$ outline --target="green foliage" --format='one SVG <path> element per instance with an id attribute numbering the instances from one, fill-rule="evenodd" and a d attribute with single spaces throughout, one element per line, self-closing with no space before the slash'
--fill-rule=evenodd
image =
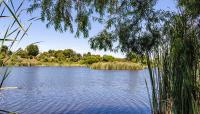
<path id="1" fill-rule="evenodd" d="M 81 57 L 82 58 L 81 54 L 77 53 L 71 49 L 66 49 L 64 50 L 56 50 L 58 51 L 52 50 L 47 51 L 49 52 L 45 52 L 41 53 L 38 57 L 38 61 L 39 60 L 43 62 L 76 62 L 80 61 Z"/>
<path id="2" fill-rule="evenodd" d="M 37 45 L 32 44 L 28 46 L 27 45 L 26 49 L 28 56 L 34 56 L 34 57 L 38 55 L 39 53 L 39 49 Z"/>
<path id="3" fill-rule="evenodd" d="M 82 58 L 81 54 L 77 54 L 75 55 L 69 59 L 69 61 L 76 62 L 80 61 Z"/>
<path id="4" fill-rule="evenodd" d="M 198 0 L 179 0 L 179 2 L 178 2 L 181 7 L 182 5 L 185 9 L 185 10 L 189 15 L 190 13 L 190 17 L 191 16 L 194 18 L 198 17 L 200 14 L 200 6 L 199 8 L 200 4 L 200 1 Z"/>
<path id="5" fill-rule="evenodd" d="M 71 49 L 65 49 L 63 52 L 63 53 L 66 58 L 70 58 L 76 55 L 76 53 Z"/>
<path id="6" fill-rule="evenodd" d="M 6 57 L 8 53 L 8 47 L 4 45 L 0 47 L 0 57 L 1 55 L 0 59 L 2 59 Z"/>
<path id="7" fill-rule="evenodd" d="M 30 26 L 26 29 L 25 26 L 27 25 L 22 25 L 20 18 L 20 17 L 22 13 L 22 9 L 21 9 L 24 2 L 25 1 L 19 1 L 17 7 L 13 5 L 13 0 L 5 1 L 6 0 L 1 0 L 0 5 L 0 17 L 2 22 L 6 21 L 5 26 L 4 24 L 2 28 L 1 26 L 1 32 L 2 30 L 0 41 L 0 56 L 1 66 L 4 65 L 6 65 L 9 60 L 14 56 L 14 53 L 12 53 L 11 49 L 14 45 L 15 44 L 24 38 L 27 34 L 27 32 Z M 8 44 L 9 46 L 9 47 L 7 46 Z"/>
<path id="8" fill-rule="evenodd" d="M 3 64 L 3 60 L 1 58 L 0 60 L 0 66 L 4 65 Z"/>
<path id="9" fill-rule="evenodd" d="M 3 45 L 0 49 L 1 49 L 0 52 L 6 54 L 8 53 L 8 47 L 5 45 Z"/>
<path id="10" fill-rule="evenodd" d="M 142 2 L 137 0 L 135 1 L 129 0 L 131 1 L 115 0 L 77 0 L 79 1 L 73 0 L 60 0 L 56 1 L 52 0 L 44 0 L 40 1 L 34 0 L 28 0 L 33 4 L 31 4 L 29 9 L 28 10 L 31 14 L 34 10 L 41 9 L 41 20 L 43 21 L 47 21 L 47 27 L 53 25 L 55 29 L 62 32 L 68 30 L 68 29 L 72 32 L 74 31 L 73 24 L 77 28 L 76 32 L 76 36 L 79 36 L 82 32 L 84 37 L 88 37 L 88 33 L 91 28 L 91 26 L 90 22 L 92 18 L 89 17 L 96 16 L 92 19 L 101 22 L 103 22 L 102 16 L 107 13 L 110 14 L 114 14 L 109 16 L 111 16 L 107 22 L 107 27 L 111 27 L 115 22 L 119 22 L 119 17 L 129 18 L 130 17 L 130 20 L 122 22 L 122 23 L 131 21 L 134 23 L 138 23 L 140 19 L 144 19 L 146 13 L 148 13 L 150 8 L 154 6 L 157 0 L 148 0 L 142 1 Z M 101 17 L 95 17 L 97 16 L 93 13 L 96 12 Z M 73 23 L 73 19 L 75 19 L 75 23 Z M 127 16 L 127 15 L 131 15 L 131 16 Z M 73 15 L 72 13 L 73 10 Z"/>
<path id="11" fill-rule="evenodd" d="M 122 62 L 122 63 L 126 61 L 125 59 L 114 58 L 114 57 L 109 55 L 105 55 L 102 57 L 99 55 L 92 55 L 90 52 L 83 54 L 83 57 L 81 54 L 77 53 L 71 49 L 66 49 L 64 50 L 49 50 L 48 52 L 44 52 L 39 54 L 36 59 L 40 62 L 41 62 L 48 65 L 48 64 L 52 64 L 52 65 L 57 63 L 58 64 L 62 65 L 67 64 L 73 64 L 73 63 L 85 65 L 90 65 L 94 63 L 103 62 L 112 62 L 117 61 Z"/>
<path id="12" fill-rule="evenodd" d="M 84 56 L 81 62 L 83 64 L 91 64 L 99 62 L 102 60 L 101 56 L 97 55 L 92 55 L 90 56 Z"/>
<path id="13" fill-rule="evenodd" d="M 0 65 L 1 67 L 4 63 L 4 59 L 7 59 L 9 55 L 10 57 L 12 54 L 12 53 L 8 48 L 6 45 L 4 45 L 0 47 Z"/>
<path id="14" fill-rule="evenodd" d="M 135 53 L 134 52 L 130 52 L 126 54 L 126 59 L 129 61 L 137 62 L 141 60 L 140 58 L 142 58 L 142 62 L 143 60 L 143 58 Z"/>
<path id="15" fill-rule="evenodd" d="M 113 43 L 114 41 L 115 43 L 115 37 L 113 37 L 111 33 L 110 33 L 105 30 L 98 35 L 90 39 L 90 46 L 91 48 L 97 50 L 95 49 L 105 50 L 103 51 L 110 50 L 112 51 Z"/>
<path id="16" fill-rule="evenodd" d="M 5 58 L 3 54 L 1 52 L 0 55 L 0 66 L 3 66 L 3 59 Z"/>
<path id="17" fill-rule="evenodd" d="M 83 57 L 91 56 L 91 53 L 89 52 L 85 54 L 83 54 Z"/>
<path id="18" fill-rule="evenodd" d="M 116 59 L 112 56 L 110 55 L 104 55 L 103 57 L 103 61 L 106 62 L 112 62 Z"/>
<path id="19" fill-rule="evenodd" d="M 22 58 L 28 58 L 28 54 L 27 51 L 24 50 L 20 48 L 16 53 L 16 56 L 20 56 Z"/>
<path id="20" fill-rule="evenodd" d="M 168 27 L 167 37 L 170 38 L 170 49 L 165 50 L 168 52 L 164 57 L 164 64 L 168 66 L 164 68 L 163 75 L 165 76 L 166 80 L 165 84 L 163 88 L 166 86 L 171 87 L 163 94 L 170 94 L 167 96 L 163 96 L 170 98 L 170 96 L 173 100 L 174 113 L 180 114 L 182 113 L 195 114 L 199 113 L 200 109 L 199 111 L 200 104 L 198 104 L 200 101 L 200 91 L 198 86 L 200 83 L 200 75 L 196 72 L 199 72 L 200 70 L 199 62 L 200 58 L 200 51 L 199 30 L 200 28 L 196 24 L 194 20 L 190 18 L 190 12 L 189 15 L 186 13 L 182 13 L 176 15 L 172 18 Z"/>
<path id="21" fill-rule="evenodd" d="M 118 62 L 122 63 L 127 62 L 127 60 L 119 58 L 116 58 L 110 55 L 106 55 L 102 56 L 98 55 L 93 55 L 89 52 L 85 53 L 83 56 L 79 53 L 77 53 L 73 50 L 72 49 L 58 50 L 50 50 L 47 52 L 40 53 L 38 56 L 32 59 L 30 59 L 30 57 L 28 54 L 27 50 L 19 49 L 9 62 L 8 65 L 24 66 L 37 65 L 51 65 L 60 66 L 58 65 L 65 66 L 70 66 L 74 65 L 79 66 L 88 65 L 92 65 L 93 63 L 104 62 Z"/>

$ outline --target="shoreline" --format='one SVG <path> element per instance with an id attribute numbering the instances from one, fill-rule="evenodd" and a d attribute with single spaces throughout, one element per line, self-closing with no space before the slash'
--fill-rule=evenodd
<path id="1" fill-rule="evenodd" d="M 134 63 L 122 62 L 97 62 L 99 63 L 89 64 L 91 65 L 76 63 L 65 63 L 61 64 L 57 63 L 31 63 L 15 64 L 14 65 L 12 64 L 5 65 L 5 66 L 14 67 L 85 67 L 95 70 L 130 70 L 134 71 L 143 70 L 147 67 L 146 66 L 138 63 Z"/>

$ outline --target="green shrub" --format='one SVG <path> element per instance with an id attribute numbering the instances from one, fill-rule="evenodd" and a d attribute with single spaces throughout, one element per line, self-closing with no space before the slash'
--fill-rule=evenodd
<path id="1" fill-rule="evenodd" d="M 93 56 L 85 56 L 82 61 L 81 63 L 84 64 L 91 64 L 99 62 L 103 59 L 99 56 L 91 55 Z"/>
<path id="2" fill-rule="evenodd" d="M 103 61 L 106 62 L 112 62 L 116 59 L 112 56 L 110 55 L 104 55 L 103 57 Z"/>
<path id="3" fill-rule="evenodd" d="M 0 60 L 0 66 L 4 65 L 3 64 L 3 60 L 1 58 Z"/>
<path id="4" fill-rule="evenodd" d="M 23 49 L 19 49 L 16 54 L 16 56 L 18 56 L 22 58 L 28 58 L 28 53 L 24 50 Z"/>

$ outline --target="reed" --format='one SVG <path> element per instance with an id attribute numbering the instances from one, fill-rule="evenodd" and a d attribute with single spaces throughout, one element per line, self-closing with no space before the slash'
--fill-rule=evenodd
<path id="1" fill-rule="evenodd" d="M 27 31 L 28 31 L 31 25 L 31 23 L 26 29 L 24 26 L 21 22 L 22 22 L 20 19 L 20 15 L 21 15 L 23 11 L 22 6 L 24 2 L 24 0 L 22 0 L 22 1 L 19 6 L 15 7 L 13 4 L 13 0 L 7 0 L 9 1 L 4 0 L 0 0 L 0 21 L 1 21 L 7 25 L 3 25 L 2 29 L 0 30 L 2 31 L 0 34 L 0 50 L 4 49 L 3 48 L 4 45 L 9 45 L 8 50 L 7 52 L 2 53 L 2 51 L 0 53 L 0 91 L 4 90 L 2 88 L 5 82 L 11 71 L 7 65 L 6 67 L 7 62 L 16 54 L 14 53 L 10 56 L 5 59 L 3 59 L 6 54 L 7 56 L 8 51 L 12 50 L 13 48 L 13 47 L 17 46 L 22 39 L 27 35 Z M 0 110 L 0 113 L 10 113 L 14 114 L 14 112 L 7 111 L 3 110 Z"/>
<path id="2" fill-rule="evenodd" d="M 13 0 L 6 1 L 2 0 L 0 2 L 0 18 L 2 18 L 0 21 L 6 21 L 7 23 L 6 27 L 2 27 L 4 28 L 0 31 L 5 31 L 0 34 L 0 52 L 1 50 L 0 56 L 0 60 L 1 62 L 0 67 L 5 67 L 0 69 L 1 70 L 5 71 L 4 74 L 1 74 L 1 83 L 0 88 L 1 88 L 4 82 L 8 76 L 10 72 L 10 70 L 8 70 L 8 67 L 6 67 L 7 62 L 12 59 L 15 54 L 16 53 L 14 53 L 8 57 L 5 55 L 9 54 L 7 53 L 12 50 L 14 46 L 17 46 L 22 39 L 27 35 L 27 31 L 28 31 L 31 24 L 29 26 L 27 29 L 23 27 L 25 26 L 22 24 L 20 19 L 19 19 L 21 14 L 23 10 L 21 9 L 24 2 L 23 0 L 18 7 L 14 7 L 13 2 Z M 3 48 L 5 44 L 8 45 L 9 45 L 7 51 L 3 52 L 2 51 Z"/>
<path id="3" fill-rule="evenodd" d="M 155 48 L 156 51 L 153 53 L 147 52 L 147 61 L 151 82 L 151 93 L 152 93 L 151 97 L 152 113 L 157 114 L 199 114 L 200 112 L 200 63 L 200 52 L 199 27 L 195 25 L 195 21 L 190 18 L 187 14 L 183 13 L 175 16 L 170 20 L 170 24 L 167 27 L 168 30 L 165 37 L 169 40 L 162 45 Z M 156 58 L 155 64 L 156 66 L 156 71 L 151 67 L 153 66 L 150 62 L 150 54 Z"/>
<path id="4" fill-rule="evenodd" d="M 90 68 L 94 69 L 105 70 L 140 70 L 146 68 L 141 64 L 137 63 L 125 62 L 98 62 L 100 63 L 95 63 L 90 66 Z"/>

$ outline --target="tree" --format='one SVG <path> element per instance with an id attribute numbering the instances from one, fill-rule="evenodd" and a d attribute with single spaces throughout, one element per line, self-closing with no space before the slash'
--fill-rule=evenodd
<path id="1" fill-rule="evenodd" d="M 76 54 L 70 58 L 70 61 L 73 62 L 77 62 L 81 60 L 82 58 L 81 54 Z"/>
<path id="2" fill-rule="evenodd" d="M 122 16 L 127 17 L 126 15 L 129 13 L 129 15 L 135 15 L 133 20 L 137 20 L 144 16 L 147 10 L 155 4 L 157 0 L 148 0 L 142 1 L 138 0 L 132 1 L 134 0 L 124 0 L 126 1 L 120 0 L 60 0 L 56 1 L 52 0 L 28 0 L 32 3 L 30 6 L 28 10 L 28 12 L 32 13 L 33 11 L 37 9 L 41 9 L 41 20 L 43 21 L 47 20 L 47 27 L 52 26 L 50 25 L 54 26 L 55 30 L 62 32 L 68 30 L 72 32 L 74 31 L 73 25 L 77 28 L 76 32 L 76 36 L 79 36 L 82 32 L 84 37 L 88 37 L 88 33 L 91 28 L 91 24 L 90 23 L 91 19 L 94 19 L 100 22 L 103 22 L 102 18 L 98 18 L 95 13 L 98 13 L 101 17 L 105 15 L 106 14 L 120 14 L 122 18 Z M 112 21 L 108 21 L 108 26 L 111 26 Z M 75 23 L 74 24 L 72 23 L 75 19 Z M 115 21 L 119 21 L 117 20 L 113 20 L 113 22 Z M 90 17 L 94 17 L 95 18 L 90 18 Z"/>
<path id="3" fill-rule="evenodd" d="M 35 57 L 36 56 L 39 54 L 39 49 L 37 45 L 32 44 L 28 46 L 27 45 L 26 50 L 28 55 L 31 56 Z"/>
<path id="4" fill-rule="evenodd" d="M 59 61 L 63 61 L 67 59 L 65 57 L 62 50 L 59 50 L 55 52 L 55 58 Z"/>
<path id="5" fill-rule="evenodd" d="M 8 47 L 5 45 L 4 45 L 0 47 L 0 55 L 3 57 L 1 58 L 5 58 L 8 54 Z"/>
<path id="6" fill-rule="evenodd" d="M 96 55 L 90 55 L 92 56 L 87 56 L 83 57 L 82 63 L 85 64 L 91 64 L 96 63 L 101 61 L 102 59 L 100 56 Z"/>
<path id="7" fill-rule="evenodd" d="M 8 47 L 5 45 L 4 45 L 0 48 L 1 50 L 0 49 L 1 53 L 7 54 L 8 52 Z"/>
<path id="8" fill-rule="evenodd" d="M 133 52 L 128 53 L 126 55 L 126 59 L 130 61 L 134 59 L 137 59 L 138 56 Z"/>
<path id="9" fill-rule="evenodd" d="M 194 18 L 198 18 L 198 17 L 200 14 L 200 6 L 199 8 L 200 4 L 200 1 L 198 0 L 180 0 L 178 1 L 179 5 L 184 7 L 186 12 L 189 14 L 190 14 L 190 16 Z"/>
<path id="10" fill-rule="evenodd" d="M 26 51 L 20 48 L 16 53 L 16 55 L 21 57 L 22 58 L 28 58 L 28 55 Z"/>
<path id="11" fill-rule="evenodd" d="M 75 54 L 75 52 L 71 49 L 65 49 L 63 52 L 63 53 L 66 58 L 70 58 L 74 56 Z"/>
<path id="12" fill-rule="evenodd" d="M 88 53 L 83 54 L 83 57 L 91 56 L 92 55 L 91 52 L 86 52 Z"/>
<path id="13" fill-rule="evenodd" d="M 103 57 L 103 61 L 106 62 L 112 62 L 116 59 L 112 56 L 110 55 L 104 55 Z"/>

